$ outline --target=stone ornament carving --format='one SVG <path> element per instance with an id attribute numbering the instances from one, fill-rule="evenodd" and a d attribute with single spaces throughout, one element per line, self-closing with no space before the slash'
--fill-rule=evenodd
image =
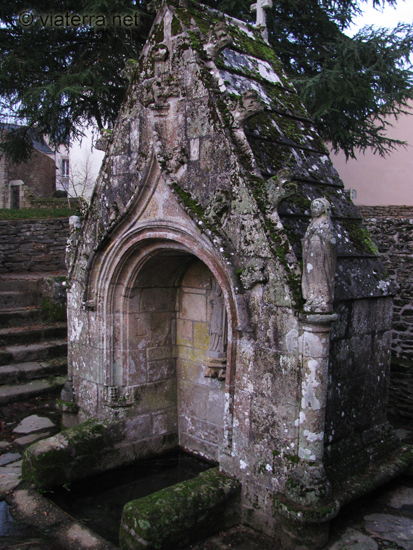
<path id="1" fill-rule="evenodd" d="M 248 119 L 257 114 L 264 111 L 264 107 L 259 98 L 258 93 L 254 90 L 249 90 L 244 92 L 243 92 L 242 96 L 238 98 L 230 105 L 232 110 L 232 114 L 234 118 L 235 126 L 237 128 L 242 128 L 244 124 Z"/>
<path id="2" fill-rule="evenodd" d="M 213 30 L 209 32 L 208 37 L 208 42 L 203 47 L 209 56 L 213 60 L 217 58 L 222 49 L 233 43 L 233 39 L 227 32 L 226 27 L 223 23 L 219 23 Z"/>
<path id="3" fill-rule="evenodd" d="M 227 348 L 227 334 L 226 330 L 227 322 L 224 300 L 222 290 L 216 281 L 212 294 L 211 305 L 211 316 L 209 326 L 210 345 L 206 353 L 209 359 L 205 377 L 216 378 L 223 380 L 225 379 Z"/>
<path id="4" fill-rule="evenodd" d="M 65 263 L 69 273 L 70 274 L 72 268 L 76 253 L 78 242 L 78 238 L 81 226 L 81 220 L 79 216 L 70 216 L 69 219 L 69 234 L 66 245 Z"/>
<path id="5" fill-rule="evenodd" d="M 272 207 L 277 210 L 281 202 L 287 198 L 296 194 L 297 192 L 297 183 L 293 179 L 292 172 L 288 169 L 283 169 L 278 171 L 275 177 L 272 177 L 267 180 L 265 185 L 267 190 L 269 202 Z"/>
<path id="6" fill-rule="evenodd" d="M 318 313 L 328 313 L 332 311 L 332 305 L 334 298 L 334 291 L 336 260 L 336 237 L 331 219 L 331 209 L 329 201 L 323 198 L 312 200 L 311 207 L 312 220 L 308 227 L 303 240 L 303 260 L 302 293 L 306 302 L 304 308 L 305 312 Z"/>

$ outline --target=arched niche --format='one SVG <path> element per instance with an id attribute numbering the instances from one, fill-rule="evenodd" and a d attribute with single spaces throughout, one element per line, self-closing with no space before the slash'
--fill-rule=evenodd
<path id="1" fill-rule="evenodd" d="M 219 460 L 220 450 L 229 443 L 232 421 L 231 409 L 234 367 L 233 314 L 230 298 L 230 289 L 218 281 L 219 273 L 214 265 L 209 265 L 180 243 L 162 240 L 145 240 L 124 255 L 107 286 L 106 299 L 102 301 L 101 315 L 106 329 L 105 406 L 115 408 L 122 405 L 128 407 L 128 416 L 150 418 L 153 434 L 178 432 L 180 446 L 214 460 Z"/>

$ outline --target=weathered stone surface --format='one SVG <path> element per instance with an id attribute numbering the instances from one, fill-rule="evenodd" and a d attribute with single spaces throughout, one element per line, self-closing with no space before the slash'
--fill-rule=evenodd
<path id="1" fill-rule="evenodd" d="M 407 508 L 413 511 L 413 488 L 409 487 L 400 487 L 399 489 L 392 493 L 390 504 L 393 508 L 400 509 Z"/>
<path id="2" fill-rule="evenodd" d="M 16 520 L 46 531 L 51 538 L 51 543 L 67 550 L 79 550 L 80 548 L 91 550 L 116 550 L 116 547 L 92 531 L 86 526 L 73 520 L 61 510 L 54 506 L 52 502 L 34 490 L 25 488 L 15 490 L 9 498 L 13 516 Z M 44 548 L 45 541 L 41 545 Z M 22 545 L 26 548 L 26 543 Z"/>
<path id="3" fill-rule="evenodd" d="M 399 206 L 390 206 L 386 207 L 358 207 L 365 218 L 365 224 L 375 241 L 395 289 L 394 312 L 394 320 L 392 328 L 392 359 L 389 401 L 392 409 L 403 417 L 413 418 L 413 308 L 412 304 L 413 294 L 412 279 L 410 275 L 413 268 L 412 244 L 413 240 L 413 207 Z"/>
<path id="4" fill-rule="evenodd" d="M 280 518 L 272 503 L 276 492 L 286 497 L 286 484 L 301 467 L 307 472 L 306 488 L 327 501 L 327 492 L 317 491 L 330 474 L 349 478 L 401 446 L 386 422 L 391 316 L 391 289 L 374 247 L 326 152 L 272 49 L 265 42 L 256 28 L 201 6 L 162 3 L 138 64 L 113 133 L 91 203 L 81 230 L 68 295 L 69 341 L 69 369 L 80 421 L 95 416 L 109 423 L 121 421 L 127 428 L 119 433 L 118 448 L 125 447 L 124 461 L 128 461 L 133 440 L 133 457 L 173 444 L 220 463 L 221 470 L 242 482 L 242 519 L 271 534 Z M 329 201 L 337 245 L 336 293 L 333 303 L 331 291 L 327 306 L 339 315 L 324 320 L 329 329 L 316 335 L 308 326 L 315 321 L 300 316 L 304 303 L 300 285 L 302 270 L 301 242 L 310 221 L 310 205 L 313 200 Z M 217 28 L 232 39 L 221 52 L 210 46 Z M 281 179 L 287 168 L 295 189 L 282 189 Z M 372 475 L 372 481 L 363 485 L 365 491 L 379 480 Z M 323 528 L 317 540 L 325 539 L 327 529 Z M 330 311 L 316 311 L 317 316 L 330 315 Z M 341 501 L 330 509 L 336 514 Z"/>
<path id="5" fill-rule="evenodd" d="M 216 469 L 211 469 L 195 478 L 162 490 L 150 496 L 127 503 L 123 509 L 120 532 L 120 545 L 123 550 L 153 549 L 157 548 L 170 549 L 188 545 L 192 542 L 209 535 L 232 526 L 239 521 L 237 502 L 240 494 L 240 484 L 236 481 L 223 475 Z"/>
<path id="6" fill-rule="evenodd" d="M 30 434 L 34 432 L 51 428 L 55 426 L 52 421 L 48 418 L 44 417 L 40 417 L 37 415 L 31 415 L 31 416 L 24 418 L 19 424 L 13 431 L 14 433 L 23 434 Z"/>
<path id="7" fill-rule="evenodd" d="M 19 453 L 5 453 L 0 456 L 0 466 L 4 466 L 11 463 L 15 462 L 21 458 L 21 454 Z"/>
<path id="8" fill-rule="evenodd" d="M 21 437 L 15 439 L 14 442 L 17 444 L 25 447 L 30 444 L 40 439 L 46 438 L 50 436 L 50 432 L 45 432 L 43 433 L 37 433 L 31 434 Z"/>
<path id="9" fill-rule="evenodd" d="M 0 243 L 1 247 L 0 260 L 0 273 L 11 273 L 37 271 L 58 271 L 65 270 L 65 247 L 68 230 L 68 219 L 56 219 L 46 220 L 22 220 L 0 221 Z"/>
<path id="10" fill-rule="evenodd" d="M 15 489 L 21 482 L 22 460 L 16 460 L 0 468 L 0 498 L 4 498 L 7 494 Z"/>
<path id="11" fill-rule="evenodd" d="M 384 514 L 373 514 L 365 517 L 365 524 L 366 530 L 370 533 L 388 541 L 394 542 L 405 550 L 413 550 L 413 520 L 409 518 L 395 516 Z"/>
<path id="12" fill-rule="evenodd" d="M 371 538 L 352 528 L 348 528 L 340 540 L 332 545 L 328 550 L 378 550 L 378 546 L 376 542 Z"/>

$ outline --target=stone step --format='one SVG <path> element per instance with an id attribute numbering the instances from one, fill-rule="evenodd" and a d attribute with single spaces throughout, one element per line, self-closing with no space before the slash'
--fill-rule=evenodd
<path id="1" fill-rule="evenodd" d="M 40 361 L 47 359 L 64 355 L 67 353 L 67 343 L 65 339 L 59 339 L 50 341 L 20 345 L 4 346 L 0 351 L 0 366 L 12 364 L 16 364 L 25 362 Z"/>
<path id="2" fill-rule="evenodd" d="M 19 308 L 31 306 L 40 306 L 43 300 L 41 296 L 35 292 L 19 291 L 6 291 L 0 290 L 0 310 L 8 310 L 14 308 Z"/>
<path id="3" fill-rule="evenodd" d="M 6 279 L 4 274 L 0 279 L 0 292 L 25 292 L 38 293 L 39 289 L 39 279 L 15 278 L 10 277 Z"/>
<path id="4" fill-rule="evenodd" d="M 51 377 L 44 379 L 39 379 L 33 380 L 24 384 L 11 384 L 0 386 L 0 405 L 22 401 L 44 394 L 51 393 L 58 393 L 62 388 L 66 379 L 66 376 L 57 376 L 55 377 Z"/>
<path id="5" fill-rule="evenodd" d="M 57 338 L 61 339 L 66 337 L 67 333 L 67 324 L 63 322 L 50 324 L 43 323 L 43 324 L 15 327 L 0 328 L 0 346 L 8 346 L 14 344 L 23 344 L 31 342 L 40 342 Z"/>
<path id="6" fill-rule="evenodd" d="M 15 327 L 24 325 L 39 324 L 48 318 L 48 312 L 40 307 L 28 307 L 26 308 L 14 308 L 7 310 L 0 311 L 0 327 Z"/>
<path id="7" fill-rule="evenodd" d="M 0 366 L 0 385 L 13 384 L 25 382 L 36 379 L 41 378 L 51 377 L 59 375 L 65 375 L 67 372 L 67 356 L 63 356 L 44 361 L 32 362 L 27 362 L 2 366 Z"/>

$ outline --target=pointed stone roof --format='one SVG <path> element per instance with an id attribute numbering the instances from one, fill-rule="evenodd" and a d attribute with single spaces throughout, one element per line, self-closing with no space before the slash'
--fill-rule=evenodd
<path id="1" fill-rule="evenodd" d="M 199 228 L 210 236 L 232 261 L 246 288 L 264 277 L 266 254 L 258 251 L 263 235 L 259 237 L 253 227 L 258 223 L 265 236 L 265 246 L 283 267 L 296 305 L 300 307 L 300 275 L 301 241 L 310 220 L 310 205 L 313 198 L 324 197 L 330 201 L 338 242 L 336 296 L 337 300 L 388 295 L 391 289 L 378 260 L 377 250 L 364 227 L 356 208 L 347 195 L 323 143 L 274 51 L 262 37 L 260 29 L 201 5 L 189 2 L 187 8 L 180 7 L 176 1 L 163 5 L 157 15 L 150 35 L 138 62 L 130 61 L 126 69 L 131 82 L 126 100 L 114 131 L 109 151 L 92 203 L 91 217 L 99 220 L 97 240 L 109 233 L 119 216 L 123 217 L 139 192 L 150 157 L 155 155 L 165 180 Z M 256 251 L 241 250 L 235 234 L 244 230 L 254 235 Z"/>

